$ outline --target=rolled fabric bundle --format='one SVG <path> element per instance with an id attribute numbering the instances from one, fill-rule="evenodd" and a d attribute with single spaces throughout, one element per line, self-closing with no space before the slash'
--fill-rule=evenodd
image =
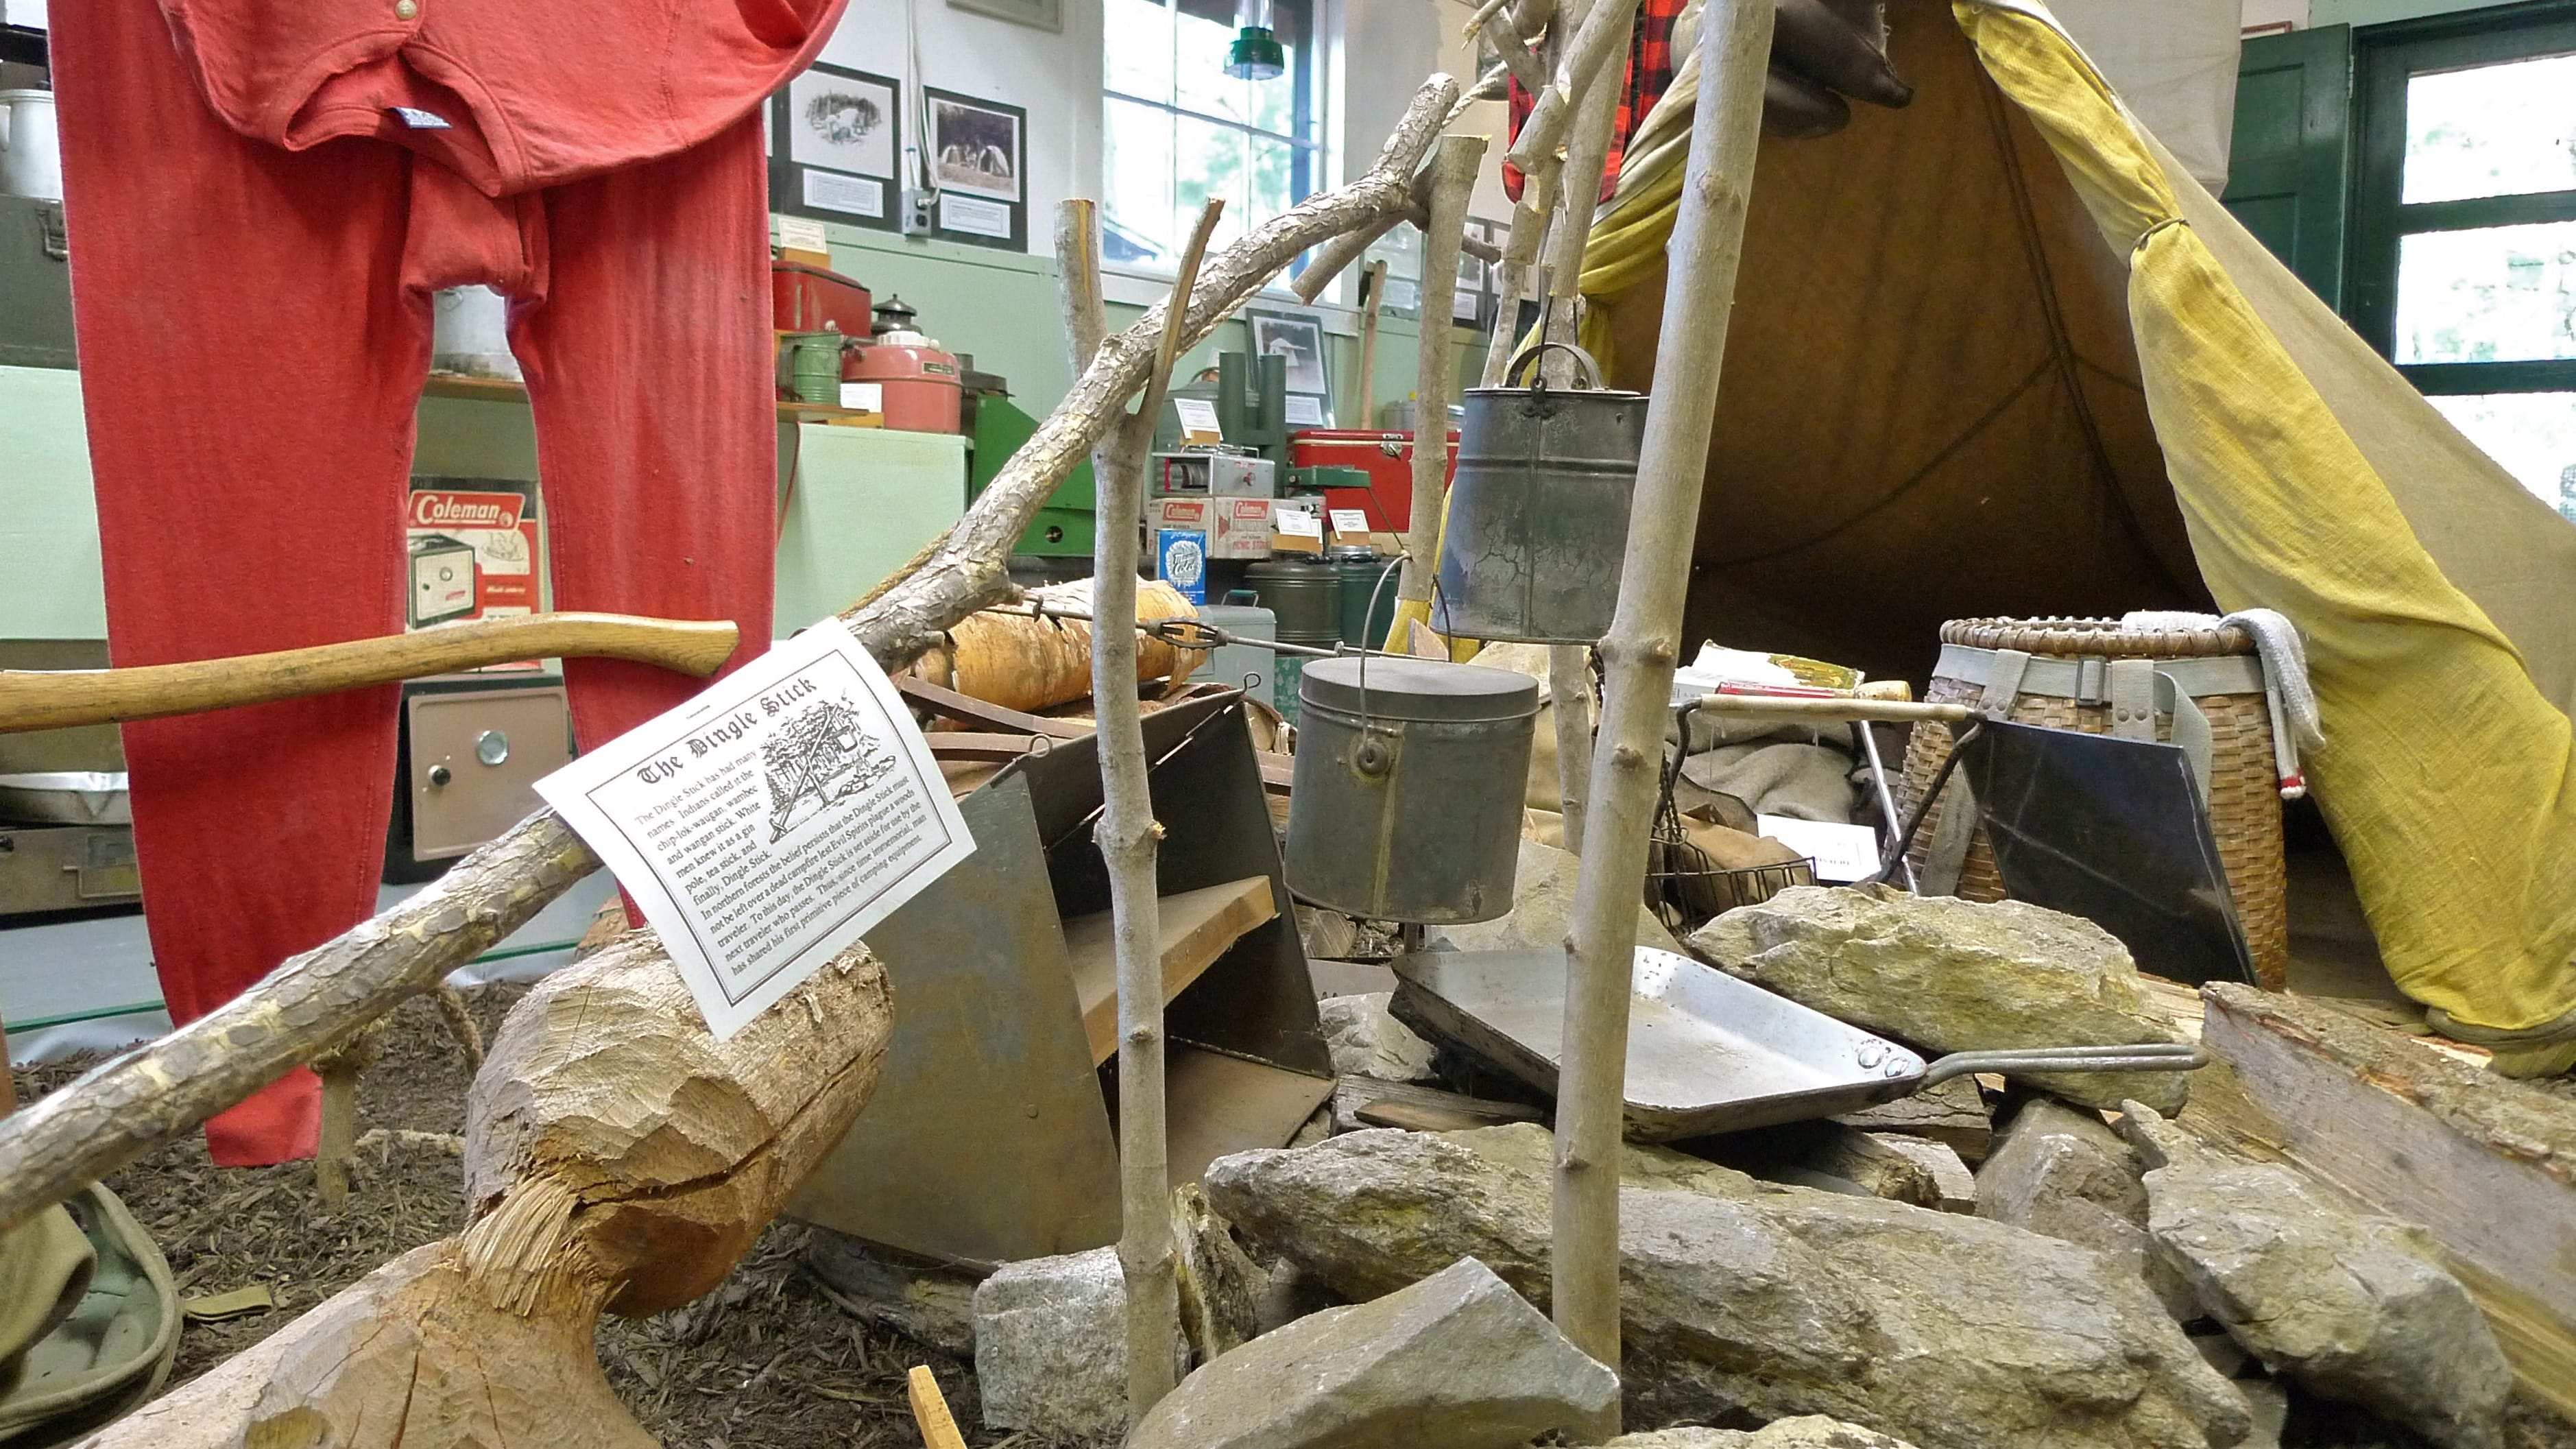
<path id="1" fill-rule="evenodd" d="M 1018 710 L 1035 711 L 1090 696 L 1092 580 L 1082 579 L 1030 591 L 1034 613 L 995 609 L 972 615 L 949 630 L 942 644 L 925 653 L 909 670 L 912 675 L 981 700 Z M 1200 662 L 1205 651 L 1181 649 L 1149 635 L 1139 639 L 1138 681 L 1167 678 L 1176 688 Z M 1151 580 L 1138 585 L 1136 616 L 1144 625 L 1168 618 L 1195 618 L 1196 610 L 1174 586 Z"/>

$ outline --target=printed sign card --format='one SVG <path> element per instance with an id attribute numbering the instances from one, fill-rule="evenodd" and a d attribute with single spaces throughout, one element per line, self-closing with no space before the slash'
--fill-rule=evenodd
<path id="1" fill-rule="evenodd" d="M 975 849 L 935 760 L 883 671 L 837 621 L 827 620 L 775 648 L 688 702 L 581 757 L 535 785 L 541 795 L 602 858 L 658 931 L 718 1039 L 727 1038 Z"/>

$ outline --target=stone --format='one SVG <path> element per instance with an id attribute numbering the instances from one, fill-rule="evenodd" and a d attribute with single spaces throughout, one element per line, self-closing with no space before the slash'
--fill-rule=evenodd
<path id="1" fill-rule="evenodd" d="M 1623 1361 L 1628 1421 L 1641 1426 L 1826 1414 L 1933 1449 L 1994 1449 L 2044 1443 L 2055 1449 L 2225 1449 L 2246 1431 L 2244 1402 L 2202 1360 L 2141 1284 L 2090 1251 L 1999 1223 L 1880 1200 L 1761 1185 L 1744 1174 L 1665 1149 L 1631 1144 L 1622 1155 Z M 1298 1151 L 1256 1151 L 1218 1159 L 1204 1175 L 1211 1201 L 1259 1251 L 1281 1253 L 1355 1301 L 1391 1292 L 1472 1255 L 1535 1303 L 1548 1299 L 1552 1140 L 1542 1127 L 1518 1125 L 1445 1135 L 1367 1130 Z"/>
<path id="2" fill-rule="evenodd" d="M 1174 1190 L 1173 1226 L 1180 1319 L 1194 1362 L 1206 1363 L 1260 1334 L 1260 1297 L 1268 1286 L 1269 1274 L 1252 1261 L 1227 1224 L 1207 1203 L 1202 1186 L 1192 1181 Z"/>
<path id="3" fill-rule="evenodd" d="M 1793 1160 L 1761 1174 L 1774 1180 L 1833 1190 L 1846 1183 L 1874 1196 L 1952 1212 L 1973 1213 L 1976 1202 L 1976 1181 L 1954 1150 L 1942 1143 L 1890 1133 L 1870 1133 L 1828 1123 L 1813 1126 Z"/>
<path id="4" fill-rule="evenodd" d="M 1979 1164 L 1991 1150 L 1992 1120 L 1977 1080 L 1972 1075 L 1952 1078 L 1905 1096 L 1829 1119 L 1837 1123 L 1870 1132 L 1897 1132 L 1942 1142 L 1954 1149 L 1965 1163 Z"/>
<path id="5" fill-rule="evenodd" d="M 1609 1441 L 1603 1449 L 1915 1449 L 1905 1441 L 1824 1416 L 1799 1416 L 1773 1422 L 1756 1431 L 1687 1427 L 1620 1436 Z"/>
<path id="6" fill-rule="evenodd" d="M 1379 1445 L 1442 1449 L 1509 1449 L 1544 1433 L 1576 1427 L 1610 1407 L 1620 1391 L 1617 1375 L 1573 1347 L 1539 1312 L 1481 1263 L 1466 1258 L 1407 1287 L 1360 1305 L 1327 1309 L 1261 1337 L 1203 1366 L 1146 1414 L 1126 1449 L 1334 1449 Z"/>
<path id="7" fill-rule="evenodd" d="M 2348 1213 L 2288 1166 L 2232 1160 L 2210 1149 L 2185 1147 L 2172 1124 L 2138 1103 L 2124 1110 L 2123 1131 L 2160 1165 L 2144 1174 L 2148 1233 L 2157 1256 L 2187 1281 L 2200 1303 L 2265 1369 L 2320 1397 L 2356 1404 L 2444 1449 L 2495 1449 L 2503 1443 L 2502 1416 L 2513 1389 L 2513 1374 L 2467 1289 L 2439 1262 L 2439 1247 L 2423 1229 L 2389 1218 Z"/>
<path id="8" fill-rule="evenodd" d="M 1005 1264 L 976 1288 L 973 1300 L 974 1359 L 986 1427 L 1029 1430 L 1059 1439 L 1115 1444 L 1127 1429 L 1124 1277 L 1114 1248 Z M 1176 1367 L 1185 1363 L 1185 1345 L 1174 1343 Z"/>
<path id="9" fill-rule="evenodd" d="M 1317 1014 L 1337 1074 L 1398 1082 L 1416 1082 L 1432 1079 L 1435 1047 L 1388 1013 L 1391 992 L 1325 998 L 1317 1003 Z"/>
<path id="10" fill-rule="evenodd" d="M 1429 932 L 1429 944 L 1435 949 L 1470 951 L 1493 950 L 1551 950 L 1561 948 L 1570 930 L 1579 859 L 1575 854 L 1525 837 L 1519 841 L 1512 910 L 1495 920 L 1465 925 L 1433 926 Z M 1636 939 L 1638 946 L 1680 952 L 1682 944 L 1640 901 Z"/>
<path id="11" fill-rule="evenodd" d="M 1919 897 L 1888 887 L 1791 887 L 1763 903 L 1726 912 L 1691 935 L 1691 949 L 1710 963 L 1819 1011 L 1937 1053 L 2175 1041 L 2181 1039 L 2171 1022 L 2152 1008 L 2128 949 L 2090 921 L 2020 902 L 1976 903 L 1948 897 Z M 2187 1092 L 2187 1073 L 2032 1074 L 2019 1080 L 2085 1105 L 2107 1108 L 2132 1097 L 2166 1112 L 2178 1110 Z"/>
<path id="12" fill-rule="evenodd" d="M 1881 1153 L 1890 1153 L 1913 1164 L 1928 1185 L 1928 1195 L 1906 1199 L 1918 1205 L 1952 1213 L 1975 1214 L 1980 1196 L 1976 1178 L 1953 1148 L 1940 1142 L 1893 1133 L 1862 1133 L 1854 1135 Z"/>
<path id="13" fill-rule="evenodd" d="M 2015 1114 L 1978 1174 L 1979 1215 L 2096 1249 L 2141 1276 L 2177 1321 L 2187 1322 L 2202 1317 L 2195 1292 L 2154 1253 L 2147 1231 L 2147 1200 L 2138 1153 L 2095 1114 L 2039 1098 L 2030 1100 Z"/>
<path id="14" fill-rule="evenodd" d="M 811 1228 L 803 1262 L 839 1306 L 855 1316 L 953 1356 L 970 1357 L 974 1348 L 973 1297 L 978 1281 L 971 1275 L 827 1230 Z"/>

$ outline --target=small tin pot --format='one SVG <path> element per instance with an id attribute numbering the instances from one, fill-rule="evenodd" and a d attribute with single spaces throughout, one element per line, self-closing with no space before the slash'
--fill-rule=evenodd
<path id="1" fill-rule="evenodd" d="M 1362 655 L 1313 660 L 1303 672 L 1285 868 L 1291 891 L 1309 902 L 1364 919 L 1431 924 L 1462 924 L 1498 918 L 1511 908 L 1526 779 L 1538 706 L 1536 681 L 1508 671 L 1416 658 Z"/>

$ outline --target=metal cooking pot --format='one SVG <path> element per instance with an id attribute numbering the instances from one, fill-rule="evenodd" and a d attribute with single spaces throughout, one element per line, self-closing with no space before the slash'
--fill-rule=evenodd
<path id="1" fill-rule="evenodd" d="M 1507 379 L 1549 348 L 1569 351 L 1580 364 L 1582 386 L 1551 390 L 1534 367 L 1529 386 L 1468 389 L 1455 478 L 1449 494 L 1438 576 L 1434 626 L 1444 634 L 1475 639 L 1590 644 L 1607 634 L 1615 607 L 1648 400 L 1645 394 L 1603 388 L 1596 362 L 1579 347 L 1552 341 L 1523 350 L 1506 370 Z"/>
<path id="2" fill-rule="evenodd" d="M 1313 660 L 1304 671 L 1284 870 L 1291 890 L 1305 900 L 1358 918 L 1429 924 L 1463 924 L 1492 919 L 1511 909 L 1526 774 L 1538 705 L 1536 680 L 1504 670 L 1397 656 L 1360 655 Z"/>

